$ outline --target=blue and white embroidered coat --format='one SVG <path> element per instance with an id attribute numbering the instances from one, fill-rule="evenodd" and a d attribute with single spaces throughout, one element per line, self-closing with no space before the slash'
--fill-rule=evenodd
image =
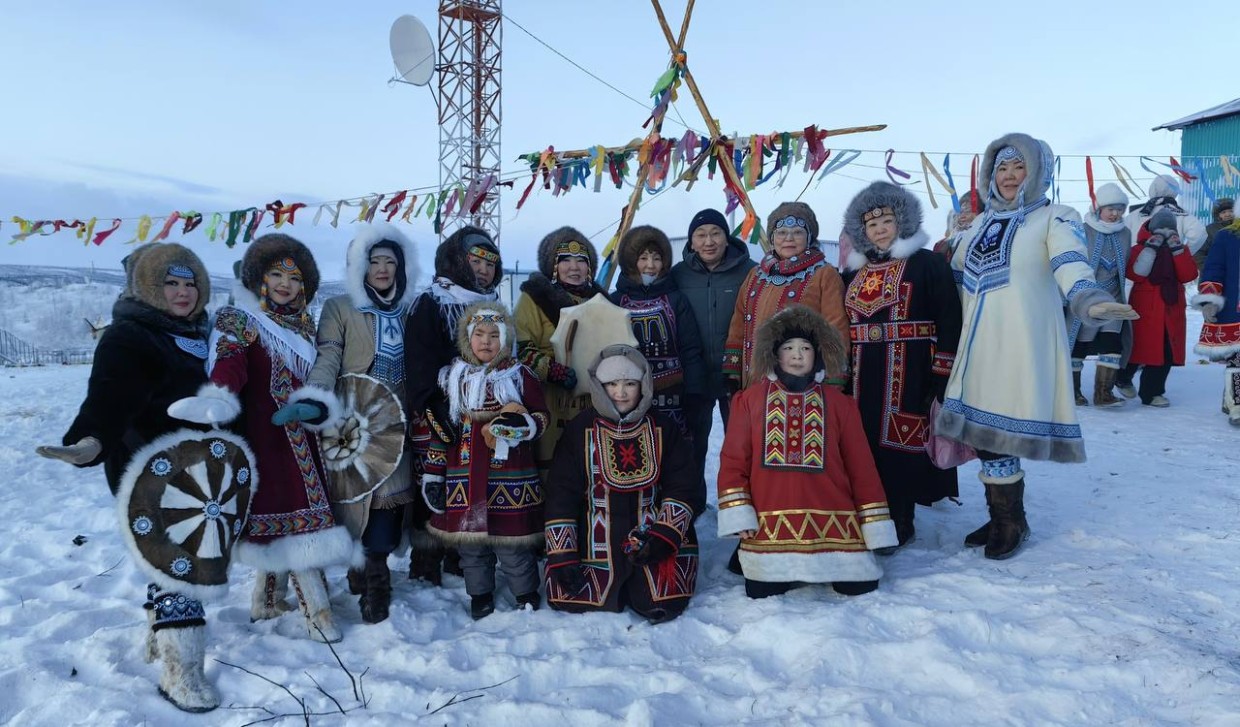
<path id="1" fill-rule="evenodd" d="M 1025 213 L 1021 223 L 1017 215 L 990 214 L 977 218 L 952 258 L 952 267 L 962 291 L 963 325 L 959 347 L 938 422 L 941 433 L 990 452 L 1039 460 L 1084 462 L 1085 452 L 1074 404 L 1067 333 L 1061 311 L 1065 298 L 1076 316 L 1099 324 L 1086 313 L 1092 304 L 1113 300 L 1095 281 L 1088 258 L 1080 216 L 1074 209 L 1043 200 L 1043 204 Z"/>

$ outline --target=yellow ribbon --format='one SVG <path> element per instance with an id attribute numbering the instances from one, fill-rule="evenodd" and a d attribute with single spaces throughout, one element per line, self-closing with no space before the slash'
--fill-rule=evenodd
<path id="1" fill-rule="evenodd" d="M 956 193 L 954 187 L 947 182 L 939 173 L 937 169 L 930 161 L 924 152 L 920 152 L 920 157 L 926 188 L 932 208 L 937 209 L 938 206 L 931 186 L 929 182 L 929 177 L 933 176 L 938 183 L 942 186 L 949 196 Z"/>
<path id="2" fill-rule="evenodd" d="M 138 223 L 135 237 L 125 244 L 141 243 L 145 243 L 153 222 L 152 218 L 148 215 L 142 215 Z"/>
<path id="3" fill-rule="evenodd" d="M 84 241 L 84 244 L 89 245 L 93 237 L 94 230 L 97 223 L 97 217 L 93 217 L 83 226 L 78 228 L 76 232 L 77 239 Z"/>
<path id="4" fill-rule="evenodd" d="M 1143 198 L 1145 195 L 1133 187 L 1137 185 L 1135 178 L 1116 161 L 1115 157 L 1109 155 L 1108 160 L 1112 165 L 1117 177 L 1117 179 L 1134 198 Z M 1129 180 L 1131 180 L 1133 186 L 1130 186 Z"/>
<path id="5" fill-rule="evenodd" d="M 1236 176 L 1240 176 L 1240 174 L 1231 163 L 1227 155 L 1220 155 L 1220 163 L 1222 170 L 1224 184 L 1227 186 L 1233 186 Z"/>

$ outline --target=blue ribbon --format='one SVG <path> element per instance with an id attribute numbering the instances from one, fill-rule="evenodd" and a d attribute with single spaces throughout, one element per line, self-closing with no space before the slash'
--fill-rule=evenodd
<path id="1" fill-rule="evenodd" d="M 959 214 L 961 211 L 961 205 L 950 169 L 950 154 L 945 154 L 942 166 L 950 188 L 952 205 L 955 213 Z"/>

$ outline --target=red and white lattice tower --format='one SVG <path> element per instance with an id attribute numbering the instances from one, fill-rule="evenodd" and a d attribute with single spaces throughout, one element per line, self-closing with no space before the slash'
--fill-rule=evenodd
<path id="1" fill-rule="evenodd" d="M 441 0 L 439 10 L 438 69 L 439 73 L 440 189 L 469 191 L 472 185 L 490 185 L 483 198 L 461 213 L 442 216 L 441 238 L 464 224 L 471 224 L 488 231 L 498 242 L 501 222 L 499 204 L 501 110 L 501 61 L 502 17 L 500 0 Z"/>

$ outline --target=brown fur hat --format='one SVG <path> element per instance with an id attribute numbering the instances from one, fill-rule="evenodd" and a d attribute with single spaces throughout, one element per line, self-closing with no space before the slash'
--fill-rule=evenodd
<path id="1" fill-rule="evenodd" d="M 500 343 L 500 352 L 487 366 L 494 368 L 512 356 L 512 348 L 516 339 L 516 333 L 513 319 L 507 308 L 499 302 L 484 301 L 473 304 L 466 308 L 457 325 L 456 343 L 459 354 L 464 361 L 473 365 L 482 365 L 474 354 L 470 345 L 470 338 L 474 325 L 484 319 L 488 322 L 496 324 L 499 328 L 501 338 Z"/>
<path id="2" fill-rule="evenodd" d="M 177 243 L 150 243 L 140 247 L 128 256 L 124 261 L 128 282 L 126 296 L 138 300 L 167 313 L 171 312 L 163 291 L 164 281 L 171 266 L 178 265 L 187 267 L 193 271 L 195 284 L 199 294 L 196 306 L 188 317 L 195 318 L 203 312 L 210 301 L 211 289 L 209 276 L 205 267 L 197 255 L 187 248 Z"/>
<path id="3" fill-rule="evenodd" d="M 805 220 L 808 226 L 809 238 L 809 247 L 817 246 L 819 227 L 814 211 L 807 204 L 800 202 L 784 202 L 777 206 L 768 217 L 766 233 L 768 238 L 773 236 L 776 222 L 788 216 L 792 216 Z"/>
<path id="4" fill-rule="evenodd" d="M 637 262 L 643 252 L 653 250 L 659 253 L 663 261 L 663 274 L 668 274 L 672 265 L 672 250 L 670 240 L 664 232 L 654 226 L 644 225 L 629 229 L 618 243 L 616 254 L 621 274 L 634 280 L 640 280 L 640 275 L 637 270 Z"/>
<path id="5" fill-rule="evenodd" d="M 570 245 L 575 242 L 581 246 L 583 254 L 588 256 L 591 276 L 598 273 L 598 255 L 596 249 L 586 236 L 573 227 L 565 226 L 553 231 L 543 238 L 539 245 L 538 252 L 538 259 L 539 269 L 548 279 L 554 279 L 554 271 L 557 260 L 557 248 Z"/>
<path id="6" fill-rule="evenodd" d="M 270 233 L 257 238 L 250 244 L 241 261 L 241 284 L 256 296 L 260 296 L 264 277 L 276 262 L 290 256 L 301 271 L 305 301 L 307 305 L 312 301 L 320 283 L 320 275 L 314 259 L 308 247 L 291 236 L 279 233 Z"/>
<path id="7" fill-rule="evenodd" d="M 776 349 L 790 338 L 799 337 L 810 341 L 816 349 L 816 364 L 820 363 L 828 376 L 835 376 L 845 371 L 848 349 L 838 331 L 816 312 L 805 306 L 797 304 L 783 309 L 761 324 L 757 330 L 753 358 L 753 381 L 762 376 L 769 377 L 775 373 L 777 361 Z"/>

